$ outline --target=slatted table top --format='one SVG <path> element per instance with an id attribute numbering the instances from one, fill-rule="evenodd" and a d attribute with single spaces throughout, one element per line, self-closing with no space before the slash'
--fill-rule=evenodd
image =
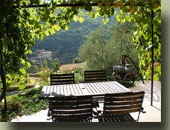
<path id="1" fill-rule="evenodd" d="M 86 83 L 73 84 L 57 85 L 45 86 L 43 87 L 40 95 L 40 99 L 45 99 L 58 97 L 65 96 L 86 96 L 84 95 L 91 96 L 101 96 L 105 94 L 112 93 L 129 92 L 131 91 L 119 83 L 115 81 L 106 81 L 108 82 L 104 82 Z"/>

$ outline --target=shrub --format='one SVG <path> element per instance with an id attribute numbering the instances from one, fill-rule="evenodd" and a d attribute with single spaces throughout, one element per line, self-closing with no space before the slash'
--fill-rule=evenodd
<path id="1" fill-rule="evenodd" d="M 80 83 L 84 82 L 84 80 L 83 76 L 79 73 L 75 73 L 75 81 L 76 83 Z"/>
<path id="2" fill-rule="evenodd" d="M 8 100 L 8 112 L 11 113 L 16 112 L 14 113 L 19 114 L 22 109 L 22 106 L 23 108 L 22 102 L 15 100 L 12 98 Z"/>

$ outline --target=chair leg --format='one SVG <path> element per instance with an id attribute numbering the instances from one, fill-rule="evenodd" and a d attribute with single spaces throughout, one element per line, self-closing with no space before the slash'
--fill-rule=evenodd
<path id="1" fill-rule="evenodd" d="M 51 116 L 51 112 L 49 108 L 47 115 L 49 118 Z"/>

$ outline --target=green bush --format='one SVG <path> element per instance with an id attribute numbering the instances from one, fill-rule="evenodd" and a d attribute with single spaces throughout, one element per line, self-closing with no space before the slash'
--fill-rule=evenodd
<path id="1" fill-rule="evenodd" d="M 83 69 L 79 68 L 75 68 L 74 71 L 75 81 L 76 83 L 80 83 L 84 82 Z"/>
<path id="2" fill-rule="evenodd" d="M 75 73 L 75 81 L 76 83 L 80 83 L 84 82 L 84 77 L 79 73 Z"/>
<path id="3" fill-rule="evenodd" d="M 23 107 L 22 102 L 20 101 L 15 100 L 12 98 L 8 100 L 8 113 L 11 113 L 16 112 L 14 113 L 19 114 Z"/>

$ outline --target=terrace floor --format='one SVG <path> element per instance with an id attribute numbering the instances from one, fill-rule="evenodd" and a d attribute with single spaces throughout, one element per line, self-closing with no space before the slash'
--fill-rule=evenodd
<path id="1" fill-rule="evenodd" d="M 146 80 L 144 85 L 142 82 L 135 82 L 135 86 L 130 88 L 128 88 L 132 90 L 133 91 L 141 91 L 139 90 L 145 91 L 145 95 L 143 104 L 144 110 L 147 113 L 141 113 L 140 115 L 139 122 L 161 122 L 161 82 L 157 82 L 157 81 L 154 82 L 153 93 L 153 104 L 151 107 L 151 100 L 150 81 L 146 82 Z M 41 110 L 41 111 L 31 115 L 27 116 L 17 117 L 17 118 L 12 120 L 11 122 L 52 122 L 52 120 L 46 120 L 50 117 L 47 117 L 47 111 L 49 110 Z M 134 116 L 134 118 L 137 118 L 137 113 L 133 113 L 132 116 Z M 94 118 L 94 122 L 98 122 L 95 120 Z"/>

